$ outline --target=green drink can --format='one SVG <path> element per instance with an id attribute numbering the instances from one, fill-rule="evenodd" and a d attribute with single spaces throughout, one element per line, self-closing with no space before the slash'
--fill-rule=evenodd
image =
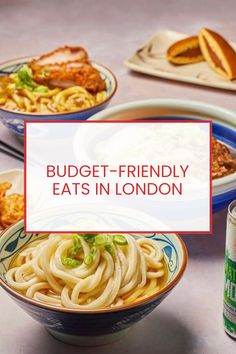
<path id="1" fill-rule="evenodd" d="M 224 293 L 224 305 L 223 309 L 224 327 L 225 331 L 231 336 L 236 339 L 236 200 L 229 205 L 228 211 L 227 222 L 226 238 L 225 261 L 225 270 Z"/>

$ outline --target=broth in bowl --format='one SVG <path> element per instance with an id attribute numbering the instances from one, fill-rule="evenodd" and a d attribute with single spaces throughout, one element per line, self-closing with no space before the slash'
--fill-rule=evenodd
<path id="1" fill-rule="evenodd" d="M 106 84 L 99 71 L 91 64 L 88 54 L 84 48 L 80 47 L 70 47 L 66 46 L 43 55 L 37 59 L 33 59 L 27 63 L 23 65 L 15 72 L 0 76 L 0 108 L 23 113 L 48 114 L 64 113 L 69 112 L 78 111 L 90 108 L 104 101 L 107 97 Z"/>
<path id="2" fill-rule="evenodd" d="M 152 312 L 170 293 L 180 280 L 185 270 L 187 262 L 187 253 L 185 245 L 179 236 L 175 234 L 145 234 L 141 235 L 131 234 L 101 234 L 94 235 L 60 234 L 48 235 L 25 233 L 22 219 L 4 231 L 0 239 L 0 285 L 15 302 L 34 319 L 41 323 L 53 336 L 62 341 L 70 344 L 86 346 L 107 344 L 120 338 L 129 328 Z"/>
<path id="3" fill-rule="evenodd" d="M 85 310 L 95 310 L 129 305 L 142 300 L 156 293 L 166 285 L 168 277 L 168 270 L 163 251 L 157 241 L 143 237 L 135 238 L 130 235 L 92 234 L 52 234 L 31 242 L 18 253 L 12 262 L 6 276 L 7 283 L 14 289 L 27 297 L 46 304 L 65 308 Z"/>
<path id="4" fill-rule="evenodd" d="M 71 47 L 65 46 L 38 58 L 33 57 L 17 58 L 0 63 L 0 119 L 2 123 L 22 140 L 24 133 L 24 121 L 31 119 L 42 119 L 46 121 L 57 119 L 60 120 L 73 120 L 78 121 L 87 119 L 94 114 L 104 109 L 110 102 L 115 94 L 117 87 L 117 81 L 115 75 L 109 69 L 102 65 L 90 60 L 86 51 L 80 47 Z M 80 57 L 78 53 L 85 53 L 85 56 Z M 73 54 L 75 52 L 77 56 Z"/>

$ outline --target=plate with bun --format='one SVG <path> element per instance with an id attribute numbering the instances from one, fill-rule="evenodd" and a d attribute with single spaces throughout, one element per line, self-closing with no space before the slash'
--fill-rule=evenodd
<path id="1" fill-rule="evenodd" d="M 227 38 L 211 29 L 205 28 L 201 28 L 198 32 L 191 35 L 188 35 L 168 30 L 162 31 L 157 33 L 141 48 L 136 51 L 125 63 L 128 68 L 135 71 L 155 76 L 172 80 L 187 82 L 194 84 L 229 90 L 236 91 L 236 43 L 232 42 Z"/>

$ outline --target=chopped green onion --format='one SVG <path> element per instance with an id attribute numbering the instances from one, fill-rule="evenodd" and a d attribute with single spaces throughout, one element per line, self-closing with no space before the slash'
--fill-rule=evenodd
<path id="1" fill-rule="evenodd" d="M 97 236 L 96 234 L 95 241 L 95 245 L 99 247 L 104 246 L 109 243 L 111 242 L 108 235 L 102 234 L 98 234 Z"/>
<path id="2" fill-rule="evenodd" d="M 17 73 L 16 76 L 17 77 L 16 86 L 17 89 L 24 89 L 24 88 L 28 90 L 37 92 L 42 93 L 47 92 L 48 90 L 48 88 L 46 86 L 40 85 L 33 81 L 32 71 L 28 65 L 26 64 L 24 65 L 23 65 Z"/>
<path id="3" fill-rule="evenodd" d="M 47 87 L 43 85 L 41 85 L 37 86 L 34 90 L 36 92 L 40 93 L 44 93 L 48 91 L 48 87 Z"/>
<path id="4" fill-rule="evenodd" d="M 84 258 L 84 262 L 86 265 L 90 265 L 94 260 L 95 254 L 96 256 L 97 249 L 94 245 L 90 250 L 89 254 Z"/>
<path id="5" fill-rule="evenodd" d="M 66 267 L 69 268 L 75 268 L 81 265 L 82 263 L 82 261 L 71 258 L 70 257 L 62 256 L 61 259 L 62 264 Z"/>
<path id="6" fill-rule="evenodd" d="M 80 247 L 81 247 L 81 243 L 80 236 L 78 234 L 74 234 L 76 235 L 73 235 L 74 245 Z"/>
<path id="7" fill-rule="evenodd" d="M 114 246 L 111 244 L 106 244 L 104 247 L 104 249 L 108 252 L 113 256 L 114 256 L 115 252 Z"/>
<path id="8" fill-rule="evenodd" d="M 29 66 L 25 64 L 25 65 L 22 66 L 18 73 L 18 77 L 21 82 L 27 85 L 31 85 L 32 83 L 32 71 L 29 67 Z"/>
<path id="9" fill-rule="evenodd" d="M 89 253 L 84 259 L 84 263 L 87 265 L 91 265 L 93 261 L 93 256 Z"/>
<path id="10" fill-rule="evenodd" d="M 80 236 L 76 234 L 77 235 L 73 235 L 74 245 L 75 246 L 71 248 L 70 253 L 72 255 L 76 255 L 79 251 L 81 249 L 81 245 Z"/>
<path id="11" fill-rule="evenodd" d="M 34 82 L 33 81 L 32 76 L 32 72 L 30 68 L 26 65 L 27 64 L 23 65 L 19 71 L 18 70 L 17 77 L 18 79 L 16 83 L 16 88 L 26 88 L 30 90 L 32 90 L 36 87 L 39 86 Z"/>
<path id="12" fill-rule="evenodd" d="M 118 245 L 127 245 L 128 243 L 126 239 L 123 235 L 114 235 L 113 238 L 113 242 Z"/>
<path id="13" fill-rule="evenodd" d="M 96 235 L 97 234 L 82 234 L 84 235 L 80 235 L 85 239 L 83 240 L 90 241 L 88 240 L 93 240 Z"/>
<path id="14" fill-rule="evenodd" d="M 96 255 L 97 249 L 95 246 L 93 246 L 90 251 L 91 256 L 94 257 Z"/>

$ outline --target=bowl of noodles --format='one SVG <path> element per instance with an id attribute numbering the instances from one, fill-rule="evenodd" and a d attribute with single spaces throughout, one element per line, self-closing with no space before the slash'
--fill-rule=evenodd
<path id="1" fill-rule="evenodd" d="M 185 270 L 187 261 L 187 253 L 184 243 L 177 234 L 147 234 L 143 235 L 119 234 L 24 234 L 23 219 L 4 231 L 0 239 L 0 285 L 29 315 L 45 326 L 49 333 L 58 339 L 67 343 L 84 346 L 88 345 L 93 346 L 108 343 L 119 339 L 126 330 L 154 310 L 172 290 L 180 280 Z"/>
<path id="2" fill-rule="evenodd" d="M 84 120 L 105 108 L 108 104 L 115 93 L 117 88 L 117 81 L 113 73 L 105 67 L 90 60 L 86 51 L 80 47 L 67 47 L 60 48 L 36 58 L 29 57 L 11 60 L 0 64 L 0 118 L 3 124 L 16 134 L 22 136 L 24 135 L 24 120 L 40 119 L 41 120 L 57 119 L 66 120 Z"/>

